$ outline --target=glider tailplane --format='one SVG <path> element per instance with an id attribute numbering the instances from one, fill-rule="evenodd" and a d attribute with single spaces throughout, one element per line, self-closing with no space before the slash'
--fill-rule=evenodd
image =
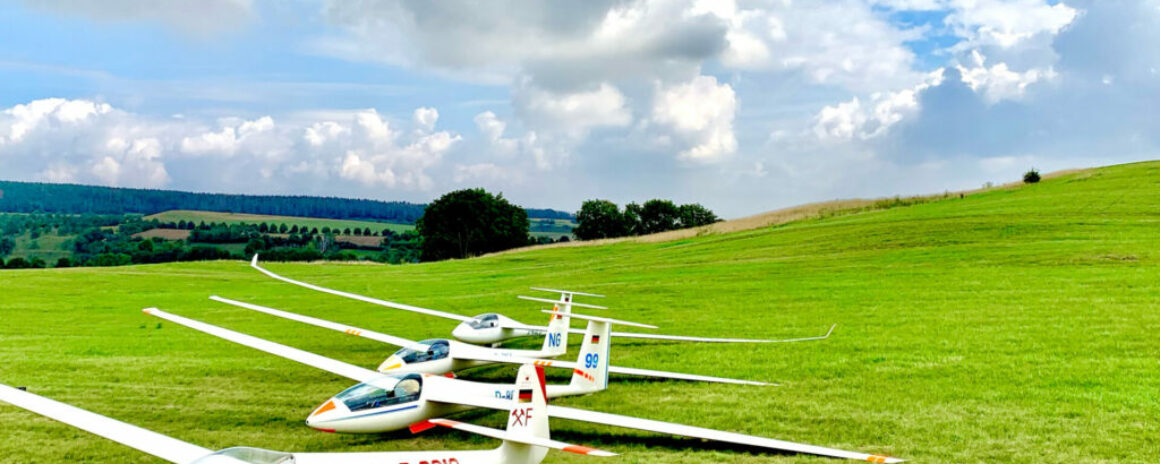
<path id="1" fill-rule="evenodd" d="M 510 411 L 506 430 L 498 430 L 445 419 L 431 419 L 423 423 L 413 425 L 412 430 L 416 432 L 428 429 L 436 425 L 456 429 L 503 440 L 503 444 L 495 451 L 498 455 L 497 462 L 512 464 L 538 464 L 546 454 L 548 448 L 592 456 L 615 456 L 614 453 L 557 441 L 550 438 L 549 421 L 544 371 L 542 366 L 524 363 L 518 371 L 515 394 L 509 404 Z"/>

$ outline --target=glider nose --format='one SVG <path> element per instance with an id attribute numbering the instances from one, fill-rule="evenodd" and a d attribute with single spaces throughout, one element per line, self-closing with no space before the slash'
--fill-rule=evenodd
<path id="1" fill-rule="evenodd" d="M 306 419 L 306 425 L 317 430 L 329 432 L 334 432 L 334 429 L 326 427 L 325 423 L 346 415 L 350 412 L 342 401 L 331 398 L 326 402 L 312 412 L 310 416 Z"/>
<path id="2" fill-rule="evenodd" d="M 398 369 L 405 365 L 402 359 L 395 355 L 393 355 L 388 358 L 382 363 L 380 365 L 377 370 L 383 373 L 389 372 L 393 370 Z"/>
<path id="3" fill-rule="evenodd" d="M 466 322 L 461 322 L 452 332 L 452 336 L 455 338 L 466 342 L 475 343 L 474 337 L 473 337 L 475 330 Z"/>

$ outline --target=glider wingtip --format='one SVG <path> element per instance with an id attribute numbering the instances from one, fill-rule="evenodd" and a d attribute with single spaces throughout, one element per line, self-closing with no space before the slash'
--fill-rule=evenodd
<path id="1" fill-rule="evenodd" d="M 142 312 L 146 314 L 152 315 L 156 312 L 160 310 L 159 309 L 155 307 L 150 307 L 142 309 Z"/>

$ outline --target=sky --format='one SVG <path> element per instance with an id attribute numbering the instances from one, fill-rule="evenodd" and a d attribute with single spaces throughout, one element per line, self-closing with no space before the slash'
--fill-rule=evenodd
<path id="1" fill-rule="evenodd" d="M 1159 158 L 1160 148 L 1160 0 L 766 0 L 762 1 L 594 0 L 580 2 L 332 0 L 102 0 L 0 1 L 0 179 L 255 194 L 301 194 L 428 202 L 451 190 L 481 186 L 526 207 L 576 210 L 585 199 L 602 198 L 621 204 L 659 198 L 701 203 L 725 217 L 739 217 L 805 202 L 943 192 L 1017 180 L 1030 168 L 1048 171 Z"/>

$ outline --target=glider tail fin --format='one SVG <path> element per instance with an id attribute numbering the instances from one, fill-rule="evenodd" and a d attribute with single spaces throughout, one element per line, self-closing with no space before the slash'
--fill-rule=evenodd
<path id="1" fill-rule="evenodd" d="M 505 433 L 511 440 L 506 439 L 498 450 L 502 458 L 500 462 L 513 463 L 539 463 L 547 453 L 548 449 L 540 446 L 528 446 L 527 440 L 548 440 L 550 435 L 544 372 L 542 367 L 526 364 L 519 369 L 517 377 L 516 390 Z"/>
<path id="2" fill-rule="evenodd" d="M 559 356 L 565 354 L 567 350 L 567 339 L 570 326 L 571 300 L 569 297 L 562 296 L 560 302 L 555 304 L 551 312 L 551 318 L 547 326 L 541 351 L 545 356 L 552 357 Z"/>
<path id="3" fill-rule="evenodd" d="M 610 335 L 611 324 L 604 320 L 589 320 L 570 384 L 573 388 L 577 388 L 584 391 L 599 391 L 607 388 L 608 378 Z"/>

